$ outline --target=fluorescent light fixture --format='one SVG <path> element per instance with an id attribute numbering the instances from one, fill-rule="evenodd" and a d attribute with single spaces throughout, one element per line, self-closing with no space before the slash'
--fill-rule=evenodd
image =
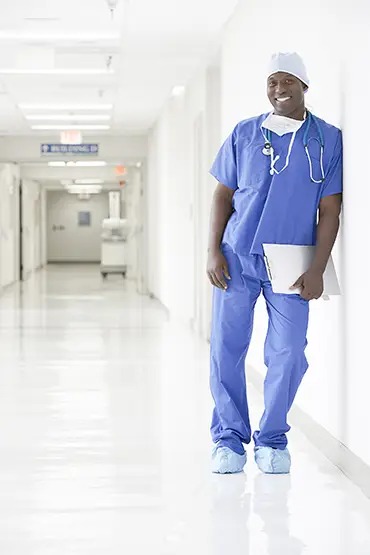
<path id="1" fill-rule="evenodd" d="M 97 194 L 101 192 L 102 190 L 102 186 L 100 185 L 90 186 L 92 185 L 82 186 L 73 186 L 75 185 L 66 187 L 68 193 L 75 194 Z"/>
<path id="2" fill-rule="evenodd" d="M 98 68 L 63 68 L 34 69 L 26 68 L 22 69 L 14 68 L 0 68 L 0 74 L 5 75 L 86 75 L 112 75 L 116 72 L 112 69 Z"/>
<path id="3" fill-rule="evenodd" d="M 51 167 L 65 167 L 66 163 L 63 161 L 50 161 L 49 163 L 48 161 L 48 166 Z"/>
<path id="4" fill-rule="evenodd" d="M 74 164 L 78 167 L 102 167 L 107 165 L 108 164 L 104 161 L 78 161 Z"/>
<path id="5" fill-rule="evenodd" d="M 72 120 L 83 121 L 107 121 L 111 119 L 111 115 L 99 114 L 94 115 L 94 114 L 59 114 L 50 115 L 40 114 L 34 115 L 25 115 L 26 119 L 30 121 L 68 121 Z"/>
<path id="6" fill-rule="evenodd" d="M 62 161 L 51 161 L 47 163 L 49 167 L 105 167 L 108 163 L 104 161 L 66 161 L 68 162 Z"/>
<path id="7" fill-rule="evenodd" d="M 58 110 L 68 111 L 73 110 L 77 111 L 88 110 L 101 110 L 108 111 L 113 109 L 113 104 L 50 104 L 23 103 L 22 103 L 17 106 L 22 110 L 45 110 L 49 111 Z"/>
<path id="8" fill-rule="evenodd" d="M 0 31 L 0 41 L 28 41 L 32 42 L 34 41 L 38 42 L 47 41 L 53 42 L 76 41 L 85 41 L 89 42 L 94 41 L 116 41 L 120 40 L 120 34 L 110 34 L 95 32 L 97 33 L 62 33 L 48 34 L 13 31 Z"/>
<path id="9" fill-rule="evenodd" d="M 86 124 L 78 125 L 61 125 L 55 124 L 57 125 L 32 125 L 31 128 L 33 130 L 90 130 L 90 131 L 94 130 L 98 130 L 102 131 L 111 129 L 109 125 L 84 125 Z"/>
<path id="10" fill-rule="evenodd" d="M 103 184 L 104 182 L 104 180 L 100 179 L 88 178 L 90 179 L 77 179 L 73 182 L 77 185 L 90 185 Z"/>
<path id="11" fill-rule="evenodd" d="M 182 95 L 185 91 L 185 87 L 186 86 L 180 85 L 173 87 L 172 91 L 172 95 L 174 96 L 178 96 Z"/>
<path id="12" fill-rule="evenodd" d="M 69 161 L 65 164 L 69 167 L 101 167 L 106 166 L 106 162 L 102 161 Z"/>

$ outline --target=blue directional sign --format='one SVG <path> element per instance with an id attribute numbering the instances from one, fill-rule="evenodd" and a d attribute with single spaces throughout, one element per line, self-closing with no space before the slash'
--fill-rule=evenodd
<path id="1" fill-rule="evenodd" d="M 65 144 L 47 144 L 43 143 L 45 144 L 41 144 L 41 155 L 79 155 L 99 155 L 99 144 L 71 144 L 73 145 Z"/>

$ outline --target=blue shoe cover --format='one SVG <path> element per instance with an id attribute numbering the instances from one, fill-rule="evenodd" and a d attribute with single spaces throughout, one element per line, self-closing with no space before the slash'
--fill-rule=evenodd
<path id="1" fill-rule="evenodd" d="M 270 447 L 259 446 L 255 448 L 255 460 L 259 468 L 263 473 L 270 474 L 288 474 L 290 471 L 291 463 L 291 459 L 290 454 L 287 448 L 283 450 L 278 449 L 274 449 Z"/>
<path id="2" fill-rule="evenodd" d="M 247 460 L 246 454 L 240 455 L 236 453 L 227 447 L 216 447 L 213 452 L 212 457 L 212 472 L 219 474 L 229 474 L 238 473 L 242 472 Z"/>

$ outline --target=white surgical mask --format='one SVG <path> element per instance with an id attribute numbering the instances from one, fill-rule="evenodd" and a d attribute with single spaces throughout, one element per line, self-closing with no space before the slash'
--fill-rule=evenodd
<path id="1" fill-rule="evenodd" d="M 280 136 L 290 133 L 296 133 L 301 127 L 304 123 L 304 121 L 298 120 L 291 118 L 270 113 L 266 120 L 262 123 L 262 127 L 270 130 Z"/>

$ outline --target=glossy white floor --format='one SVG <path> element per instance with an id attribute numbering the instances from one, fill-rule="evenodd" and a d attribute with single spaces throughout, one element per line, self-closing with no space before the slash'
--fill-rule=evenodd
<path id="1" fill-rule="evenodd" d="M 292 476 L 265 476 L 258 473 L 251 452 L 245 475 L 216 476 L 209 473 L 209 441 L 208 430 L 211 402 L 208 392 L 208 346 L 188 331 L 172 324 L 157 302 L 136 295 L 120 277 L 112 277 L 103 283 L 96 267 L 50 267 L 25 284 L 21 293 L 19 286 L 7 289 L 0 299 L 0 454 L 0 552 L 6 555 L 186 555 L 300 555 L 370 555 L 370 502 L 296 430 L 291 432 Z M 250 399 L 255 423 L 261 414 L 261 397 L 250 387 Z"/>

